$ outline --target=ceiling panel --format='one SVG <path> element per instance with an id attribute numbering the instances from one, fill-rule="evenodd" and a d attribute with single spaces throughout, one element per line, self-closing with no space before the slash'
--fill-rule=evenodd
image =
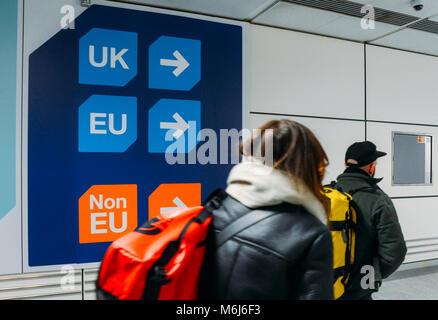
<path id="1" fill-rule="evenodd" d="M 354 17 L 347 16 L 343 16 L 338 19 L 328 24 L 321 27 L 317 30 L 317 33 L 328 35 L 344 39 L 359 41 L 367 41 L 375 39 L 379 37 L 395 30 L 400 27 L 384 23 L 374 22 L 374 29 L 363 29 L 361 23 L 361 19 Z"/>
<path id="2" fill-rule="evenodd" d="M 433 33 L 425 32 L 406 28 L 402 30 L 395 33 L 389 35 L 376 41 L 370 43 L 389 47 L 416 52 L 424 53 L 438 56 L 438 35 Z"/>
<path id="3" fill-rule="evenodd" d="M 374 39 L 397 29 L 398 27 L 393 25 L 376 22 L 374 29 L 362 29 L 361 23 L 361 19 L 337 13 L 284 2 L 280 2 L 256 18 L 253 22 L 278 27 L 315 33 L 345 39 L 360 41 L 366 41 Z"/>
<path id="4" fill-rule="evenodd" d="M 323 26 L 343 16 L 337 13 L 332 12 L 284 2 L 280 2 L 256 18 L 251 22 L 273 26 L 296 30 L 311 32 L 315 32 Z"/>
<path id="5" fill-rule="evenodd" d="M 135 3 L 204 14 L 242 20 L 249 20 L 256 17 L 252 22 L 272 26 L 330 36 L 343 39 L 359 41 L 370 41 L 388 35 L 370 43 L 417 52 L 438 55 L 438 34 L 407 28 L 397 32 L 390 33 L 400 28 L 392 24 L 379 22 L 375 22 L 375 29 L 361 29 L 361 18 L 339 13 L 291 3 L 285 1 L 267 0 L 129 0 Z M 438 21 L 438 0 L 424 0 L 424 10 L 416 11 L 410 6 L 410 0 L 356 0 L 351 2 L 369 4 L 379 8 L 421 18 L 437 15 L 437 17 L 431 19 L 434 24 Z M 123 0 L 112 0 L 119 2 L 128 2 Z M 313 1 L 308 0 L 307 4 Z M 314 0 L 316 4 L 318 0 Z"/>
<path id="6" fill-rule="evenodd" d="M 112 0 L 118 2 L 128 2 L 155 6 L 165 8 L 187 11 L 235 19 L 243 20 L 251 18 L 261 11 L 268 7 L 276 1 L 274 0 L 132 0 L 128 1 L 120 0 Z"/>
<path id="7" fill-rule="evenodd" d="M 369 4 L 375 7 L 388 10 L 418 17 L 422 18 L 431 16 L 438 13 L 438 0 L 423 0 L 424 4 L 424 8 L 420 11 L 414 10 L 410 4 L 410 0 L 355 0 L 352 2 L 367 4 Z"/>

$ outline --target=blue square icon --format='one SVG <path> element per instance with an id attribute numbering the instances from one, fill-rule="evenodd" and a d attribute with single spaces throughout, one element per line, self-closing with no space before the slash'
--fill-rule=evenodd
<path id="1" fill-rule="evenodd" d="M 149 88 L 158 89 L 190 91 L 201 79 L 201 41 L 192 39 L 181 38 L 166 36 L 161 36 L 149 47 Z"/>
<path id="2" fill-rule="evenodd" d="M 171 153 L 176 150 L 171 147 L 178 143 L 178 153 L 189 153 L 199 143 L 198 136 L 201 129 L 201 101 L 168 99 L 161 99 L 149 110 L 148 131 L 148 151 L 152 153 Z"/>
<path id="3" fill-rule="evenodd" d="M 93 28 L 79 40 L 79 84 L 85 84 L 115 86 L 124 86 L 137 75 L 137 63 L 138 37 L 138 33 L 97 28 Z"/>

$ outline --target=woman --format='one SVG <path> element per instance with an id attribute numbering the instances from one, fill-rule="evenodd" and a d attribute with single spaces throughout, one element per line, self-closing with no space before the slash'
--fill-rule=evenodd
<path id="1" fill-rule="evenodd" d="M 325 168 L 328 163 L 327 157 L 319 142 L 308 128 L 296 122 L 288 120 L 269 121 L 259 129 L 260 135 L 255 135 L 239 149 L 242 155 L 249 158 L 234 167 L 229 174 L 226 191 L 228 195 L 214 214 L 211 231 L 208 237 L 207 250 L 200 278 L 199 299 L 237 299 L 333 299 L 332 240 L 327 225 L 329 204 L 322 192 L 322 184 Z M 261 213 L 262 219 L 235 234 L 221 245 L 217 247 L 221 231 L 241 217 L 249 215 L 256 211 Z M 257 140 L 262 142 L 261 152 L 247 151 Z M 270 166 L 263 163 L 260 157 L 269 158 L 268 150 L 272 150 L 272 162 Z"/>

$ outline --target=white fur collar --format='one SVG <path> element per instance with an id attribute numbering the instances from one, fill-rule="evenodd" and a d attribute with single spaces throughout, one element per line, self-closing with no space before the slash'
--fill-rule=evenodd
<path id="1" fill-rule="evenodd" d="M 254 208 L 279 204 L 285 202 L 297 205 L 301 205 L 305 208 L 313 215 L 319 219 L 322 223 L 327 224 L 327 218 L 323 206 L 319 201 L 308 189 L 304 184 L 296 179 L 292 179 L 283 171 L 265 165 L 259 161 L 252 158 L 250 160 L 246 160 L 233 167 L 230 173 L 227 181 L 228 185 L 226 192 L 231 196 L 249 208 Z"/>

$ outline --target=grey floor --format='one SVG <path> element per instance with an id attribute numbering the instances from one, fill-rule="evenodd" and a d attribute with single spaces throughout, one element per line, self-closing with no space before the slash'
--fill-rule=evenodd
<path id="1" fill-rule="evenodd" d="M 396 272 L 384 281 L 379 291 L 373 295 L 373 299 L 378 300 L 438 300 L 438 266 L 428 267 L 416 269 L 400 271 Z"/>

